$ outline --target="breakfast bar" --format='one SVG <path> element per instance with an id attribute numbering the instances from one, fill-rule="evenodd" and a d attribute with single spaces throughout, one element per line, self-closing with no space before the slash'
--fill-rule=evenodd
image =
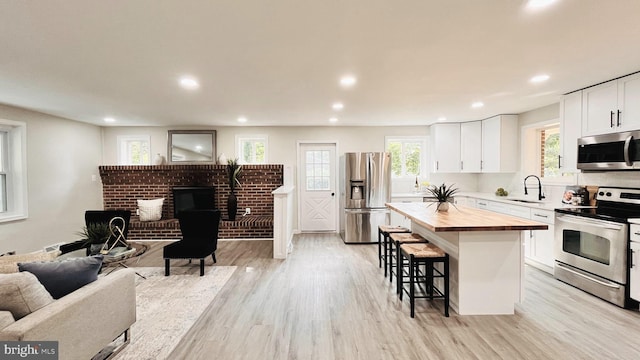
<path id="1" fill-rule="evenodd" d="M 459 315 L 514 314 L 515 303 L 521 302 L 523 292 L 524 268 L 523 243 L 523 230 L 546 230 L 549 226 L 538 222 L 496 213 L 490 211 L 463 206 L 451 206 L 448 212 L 436 212 L 436 204 L 430 203 L 414 202 L 410 203 L 386 203 L 387 207 L 411 220 L 411 231 L 421 235 L 448 253 L 450 257 L 450 305 Z"/>

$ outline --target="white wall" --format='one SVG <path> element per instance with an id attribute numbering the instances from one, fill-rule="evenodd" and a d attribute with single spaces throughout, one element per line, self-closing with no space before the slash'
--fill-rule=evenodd
<path id="1" fill-rule="evenodd" d="M 102 209 L 102 192 L 97 169 L 102 160 L 100 127 L 81 123 L 4 105 L 0 105 L 0 118 L 27 122 L 28 219 L 0 224 L 0 253 L 15 250 L 19 253 L 38 250 L 49 244 L 74 241 L 79 238 L 76 233 L 81 230 L 84 223 L 84 211 L 88 209 Z M 97 181 L 92 183 L 92 175 L 96 175 Z"/>

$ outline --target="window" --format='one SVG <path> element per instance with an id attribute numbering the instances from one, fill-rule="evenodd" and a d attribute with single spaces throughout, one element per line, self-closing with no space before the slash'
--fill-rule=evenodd
<path id="1" fill-rule="evenodd" d="M 563 173 L 559 166 L 560 144 L 561 140 L 560 135 L 560 127 L 556 119 L 544 122 L 523 126 L 521 137 L 521 153 L 522 173 L 526 175 L 531 174 L 537 175 L 543 179 L 545 183 L 554 183 L 563 184 L 577 181 L 576 174 Z"/>
<path id="2" fill-rule="evenodd" d="M 27 189 L 26 166 L 26 123 L 0 119 L 0 221 L 10 221 L 19 219 L 23 219 L 27 217 Z"/>
<path id="3" fill-rule="evenodd" d="M 305 176 L 306 180 L 306 191 L 325 191 L 330 190 L 330 177 L 331 179 L 330 167 L 331 163 L 330 159 L 331 153 L 329 150 L 313 150 L 305 152 L 306 162 L 306 172 Z"/>
<path id="4" fill-rule="evenodd" d="M 247 164 L 263 164 L 267 163 L 267 155 L 268 137 L 265 135 L 246 135 L 244 136 L 237 136 L 236 139 L 237 152 L 240 163 Z"/>
<path id="5" fill-rule="evenodd" d="M 150 136 L 146 135 L 129 135 L 125 136 L 117 136 L 118 148 L 118 165 L 149 165 L 151 157 L 150 154 Z"/>
<path id="6" fill-rule="evenodd" d="M 417 136 L 415 137 L 386 137 L 386 149 L 391 155 L 391 161 L 392 177 L 426 177 L 426 149 L 427 137 Z"/>
<path id="7" fill-rule="evenodd" d="M 541 170 L 540 168 L 541 177 L 557 177 L 561 175 L 559 167 L 560 137 L 558 125 L 551 127 L 539 130 L 540 142 L 539 144 L 541 156 Z"/>

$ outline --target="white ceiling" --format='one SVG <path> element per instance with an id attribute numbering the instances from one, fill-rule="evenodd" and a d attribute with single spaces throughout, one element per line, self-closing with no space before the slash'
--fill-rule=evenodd
<path id="1" fill-rule="evenodd" d="M 501 113 L 519 113 L 557 102 L 561 94 L 640 70 L 640 0 L 560 0 L 545 10 L 527 11 L 524 0 L 138 0 L 30 0 L 16 1 L 0 0 L 0 102 L 80 121 L 102 125 L 104 116 L 118 119 L 114 125 L 222 126 L 238 124 L 238 116 L 248 117 L 247 126 L 282 125 L 329 125 L 328 118 L 338 116 L 338 125 L 426 125 L 445 115 L 450 122 L 480 119 Z M 187 91 L 176 85 L 182 74 L 197 76 L 202 86 L 196 91 Z M 338 85 L 339 77 L 350 72 L 359 80 L 354 88 L 346 90 Z M 534 85 L 527 80 L 541 72 L 552 76 L 546 83 Z M 340 113 L 331 109 L 332 102 L 340 101 L 346 106 Z M 471 110 L 470 103 L 483 100 L 485 108 Z"/>

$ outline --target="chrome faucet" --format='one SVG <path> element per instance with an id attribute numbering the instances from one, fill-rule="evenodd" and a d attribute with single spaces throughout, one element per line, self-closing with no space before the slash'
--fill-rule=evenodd
<path id="1" fill-rule="evenodd" d="M 524 178 L 524 194 L 527 195 L 528 195 L 526 182 L 529 177 L 533 177 L 537 179 L 538 181 L 538 200 L 540 201 L 544 199 L 545 197 L 543 193 L 542 192 L 542 188 L 541 181 L 539 177 L 535 175 L 529 175 Z"/>

